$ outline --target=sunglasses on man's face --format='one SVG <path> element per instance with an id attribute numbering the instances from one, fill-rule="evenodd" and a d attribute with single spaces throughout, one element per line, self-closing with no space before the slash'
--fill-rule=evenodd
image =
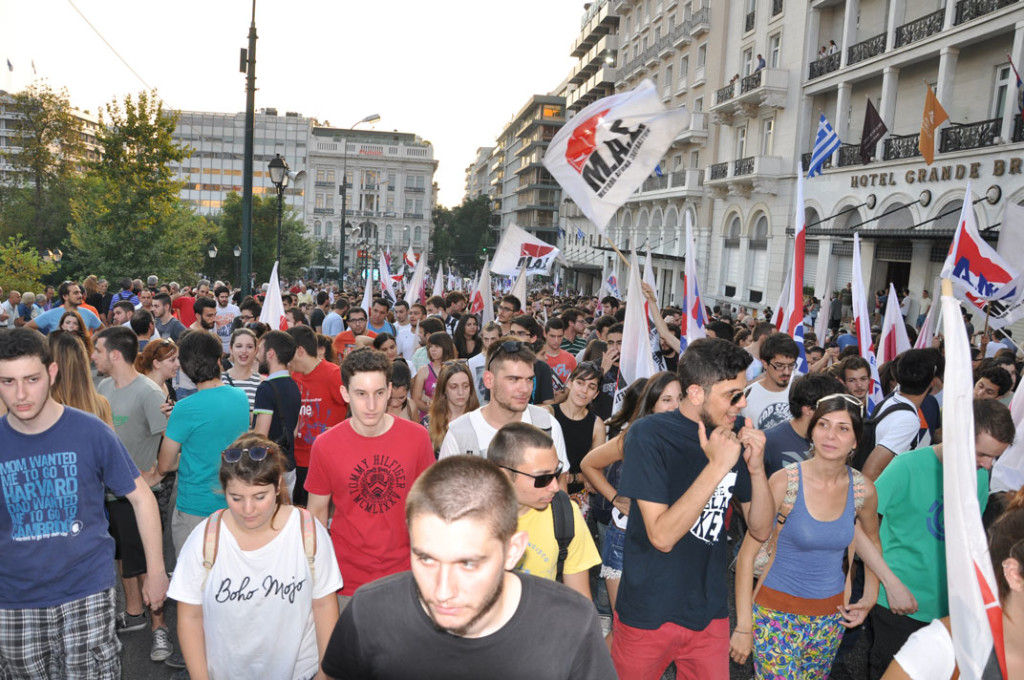
<path id="1" fill-rule="evenodd" d="M 560 463 L 553 473 L 545 473 L 537 475 L 532 474 L 521 471 L 514 468 L 499 465 L 498 467 L 533 479 L 533 484 L 534 488 L 544 488 L 550 485 L 561 473 L 563 468 Z"/>
<path id="2" fill-rule="evenodd" d="M 229 448 L 222 451 L 222 457 L 224 461 L 230 464 L 238 463 L 244 455 L 248 455 L 249 459 L 254 462 L 258 462 L 264 460 L 267 456 L 269 451 L 268 447 L 259 446 L 248 448 Z"/>

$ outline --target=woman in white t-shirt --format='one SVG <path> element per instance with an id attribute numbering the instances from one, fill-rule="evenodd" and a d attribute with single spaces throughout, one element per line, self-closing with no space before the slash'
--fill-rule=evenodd
<path id="1" fill-rule="evenodd" d="M 339 614 L 336 592 L 342 587 L 342 578 L 327 530 L 303 510 L 289 506 L 283 481 L 284 459 L 276 444 L 261 435 L 247 432 L 222 452 L 220 479 L 229 506 L 198 525 L 183 546 L 169 589 L 169 596 L 178 601 L 178 634 L 188 671 L 192 680 L 250 677 L 308 680 L 318 675 L 319 664 Z"/>
<path id="2" fill-rule="evenodd" d="M 1003 633 L 1002 639 L 996 641 L 981 677 L 985 680 L 996 678 L 1011 680 L 1024 677 L 1024 489 L 1017 492 L 1004 513 L 993 524 L 988 531 L 989 551 L 1001 605 Z M 882 680 L 943 680 L 959 676 L 950 630 L 950 618 L 932 620 L 930 625 L 915 632 L 898 652 L 884 675 Z"/>

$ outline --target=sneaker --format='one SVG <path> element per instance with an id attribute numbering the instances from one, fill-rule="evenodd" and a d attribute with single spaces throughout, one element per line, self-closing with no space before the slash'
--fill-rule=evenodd
<path id="1" fill-rule="evenodd" d="M 164 664 L 172 668 L 181 669 L 186 669 L 186 664 L 183 656 L 180 651 L 175 650 L 174 652 L 164 659 Z M 183 677 L 187 678 L 187 674 Z"/>
<path id="2" fill-rule="evenodd" d="M 159 627 L 152 632 L 152 642 L 150 656 L 151 660 L 157 662 L 166 660 L 171 655 L 174 650 L 174 646 L 171 641 L 168 629 L 165 627 Z"/>
<path id="3" fill-rule="evenodd" d="M 148 622 L 145 613 L 135 615 L 129 614 L 125 610 L 116 615 L 115 619 L 116 631 L 122 633 L 140 630 L 146 627 Z"/>

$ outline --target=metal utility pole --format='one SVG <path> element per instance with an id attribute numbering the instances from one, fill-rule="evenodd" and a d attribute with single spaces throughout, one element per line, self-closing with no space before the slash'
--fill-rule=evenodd
<path id="1" fill-rule="evenodd" d="M 255 22 L 256 0 L 253 0 L 251 21 L 248 37 L 248 48 L 241 51 L 240 71 L 247 74 L 246 85 L 246 102 L 244 144 L 242 213 L 241 264 L 241 293 L 243 298 L 252 293 L 252 221 L 254 129 L 256 77 L 255 73 L 257 36 Z"/>

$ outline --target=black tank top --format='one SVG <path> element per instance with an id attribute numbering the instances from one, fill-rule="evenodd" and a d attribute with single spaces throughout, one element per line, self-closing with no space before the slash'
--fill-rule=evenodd
<path id="1" fill-rule="evenodd" d="M 581 420 L 570 419 L 561 409 L 559 403 L 553 406 L 554 415 L 562 430 L 567 455 L 570 465 L 569 473 L 581 473 L 580 463 L 591 447 L 596 414 L 589 409 Z M 584 490 L 584 484 L 569 484 L 569 492 L 573 493 Z"/>

